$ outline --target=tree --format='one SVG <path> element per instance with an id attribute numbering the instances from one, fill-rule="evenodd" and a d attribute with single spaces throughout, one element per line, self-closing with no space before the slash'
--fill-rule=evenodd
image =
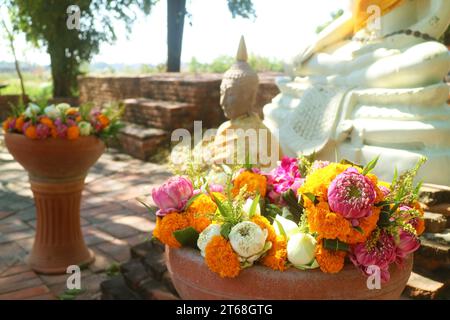
<path id="1" fill-rule="evenodd" d="M 80 66 L 83 62 L 87 62 L 99 51 L 99 47 L 102 42 L 113 43 L 116 39 L 114 19 L 120 19 L 124 24 L 128 33 L 131 29 L 131 25 L 137 17 L 134 8 L 138 8 L 148 14 L 155 0 L 117 0 L 113 1 L 105 0 L 0 0 L 0 4 L 6 4 L 11 11 L 14 28 L 24 32 L 28 41 L 39 47 L 45 47 L 50 56 L 51 64 L 51 72 L 53 80 L 53 97 L 67 97 L 72 96 L 76 93 L 77 85 L 77 77 L 80 73 Z M 71 13 L 68 9 L 72 4 L 79 7 L 79 28 L 69 28 L 68 19 Z"/>
<path id="2" fill-rule="evenodd" d="M 167 72 L 180 72 L 181 56 L 182 44 L 184 28 L 184 21 L 187 13 L 186 8 L 186 0 L 167 0 L 167 47 L 168 51 L 167 56 Z M 256 17 L 255 10 L 254 11 L 252 0 L 227 0 L 229 9 L 233 18 L 240 16 L 244 18 Z"/>

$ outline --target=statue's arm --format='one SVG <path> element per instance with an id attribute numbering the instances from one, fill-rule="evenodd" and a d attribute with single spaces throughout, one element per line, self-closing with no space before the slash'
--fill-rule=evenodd
<path id="1" fill-rule="evenodd" d="M 409 27 L 410 30 L 421 32 L 423 34 L 427 34 L 434 38 L 439 38 L 447 29 L 450 23 L 450 0 L 430 0 L 430 10 L 425 16 Z M 402 34 L 398 34 L 389 37 L 379 43 L 369 44 L 354 52 L 354 56 L 359 56 L 380 48 L 391 49 L 400 49 L 409 47 L 419 43 L 424 40 L 410 35 Z"/>
<path id="2" fill-rule="evenodd" d="M 450 23 L 450 0 L 430 0 L 430 5 L 431 7 L 428 14 L 411 27 L 410 29 L 414 31 L 420 31 L 421 33 L 425 33 L 435 38 L 441 37 L 447 29 Z"/>
<path id="3" fill-rule="evenodd" d="M 334 44 L 342 40 L 347 37 L 353 33 L 353 26 L 354 26 L 351 12 L 344 12 L 344 14 L 335 20 L 323 30 L 319 33 L 313 43 L 307 46 L 300 54 L 295 57 L 293 62 L 294 66 L 298 66 L 308 59 L 314 54 L 320 51 L 326 47 L 330 45 Z"/>

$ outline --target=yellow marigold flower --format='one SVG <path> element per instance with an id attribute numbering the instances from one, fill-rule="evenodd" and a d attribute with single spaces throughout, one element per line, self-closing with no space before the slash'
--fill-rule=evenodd
<path id="1" fill-rule="evenodd" d="M 327 201 L 328 188 L 331 183 L 335 178 L 338 175 L 351 166 L 337 163 L 332 163 L 325 167 L 315 170 L 314 172 L 307 176 L 305 183 L 299 188 L 299 192 L 304 194 L 306 193 L 310 193 L 316 196 L 319 201 Z"/>
<path id="2" fill-rule="evenodd" d="M 268 233 L 267 240 L 273 243 L 276 242 L 277 236 L 274 228 L 270 223 L 267 218 L 263 216 L 258 214 L 259 215 L 254 215 L 251 220 L 256 224 L 262 229 L 267 229 Z"/>
<path id="3" fill-rule="evenodd" d="M 258 192 L 261 196 L 261 197 L 265 197 L 266 193 L 267 184 L 266 177 L 260 174 L 250 171 L 246 170 L 239 174 L 237 178 L 233 182 L 232 194 L 235 196 L 239 194 L 240 189 L 247 185 L 247 192 L 254 194 Z"/>
<path id="4" fill-rule="evenodd" d="M 339 214 L 330 211 L 328 203 L 324 202 L 319 202 L 316 206 L 312 205 L 306 209 L 307 217 L 310 231 L 318 233 L 318 238 L 320 239 L 324 238 L 331 239 L 338 239 L 345 242 L 349 233 L 350 233 L 352 227 L 350 222 L 344 218 Z"/>
<path id="5" fill-rule="evenodd" d="M 345 251 L 334 251 L 323 248 L 322 240 L 316 247 L 316 259 L 322 271 L 328 273 L 336 273 L 340 271 L 344 266 L 345 259 L 346 253 Z"/>
<path id="6" fill-rule="evenodd" d="M 176 213 L 178 212 L 174 212 L 168 214 L 162 218 L 158 217 L 156 222 L 156 226 L 153 232 L 153 236 L 157 238 L 163 243 L 169 245 L 170 247 L 177 248 L 181 247 L 181 245 L 176 239 L 173 234 L 174 231 L 180 230 L 188 227 L 189 225 L 188 220 L 184 214 Z"/>
<path id="7" fill-rule="evenodd" d="M 200 233 L 207 227 L 211 224 L 211 221 L 216 210 L 217 206 L 210 196 L 205 194 L 201 194 L 195 199 L 186 211 L 187 218 L 190 226 L 191 226 Z"/>
<path id="8" fill-rule="evenodd" d="M 228 277 L 232 278 L 236 277 L 239 273 L 241 269 L 239 260 L 237 254 L 233 250 L 231 246 L 230 242 L 221 236 L 214 236 L 207 245 L 205 249 L 205 261 L 209 269 L 214 272 L 219 274 L 222 277 Z"/>
<path id="9" fill-rule="evenodd" d="M 272 246 L 265 256 L 261 259 L 261 263 L 266 266 L 274 270 L 282 271 L 286 270 L 287 252 L 287 244 L 286 239 L 282 236 L 276 236 L 275 241 L 272 241 Z"/>

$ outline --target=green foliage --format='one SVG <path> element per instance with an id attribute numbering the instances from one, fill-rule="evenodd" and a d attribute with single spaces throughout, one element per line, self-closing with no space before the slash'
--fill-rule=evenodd
<path id="1" fill-rule="evenodd" d="M 65 291 L 63 291 L 65 292 L 58 296 L 59 300 L 74 300 L 77 296 L 77 295 L 81 294 L 85 292 L 85 290 L 81 289 L 69 289 Z"/>
<path id="2" fill-rule="evenodd" d="M 132 22 L 137 18 L 133 8 L 139 8 L 148 14 L 154 0 L 118 0 L 114 1 L 102 0 L 0 0 L 0 5 L 6 5 L 10 10 L 14 29 L 22 31 L 26 34 L 26 39 L 37 47 L 45 47 L 51 58 L 54 96 L 70 96 L 76 91 L 77 77 L 80 73 L 80 67 L 82 63 L 88 61 L 99 52 L 99 47 L 102 42 L 113 43 L 116 39 L 116 33 L 113 20 L 118 19 L 122 21 L 127 31 L 131 31 Z M 68 30 L 66 23 L 68 17 L 67 8 L 71 5 L 78 5 L 81 11 L 80 30 Z"/>
<path id="3" fill-rule="evenodd" d="M 228 2 L 228 7 L 234 19 L 236 16 L 240 16 L 244 18 L 256 17 L 256 14 L 251 0 L 227 0 Z"/>
<path id="4" fill-rule="evenodd" d="M 349 249 L 349 245 L 337 239 L 323 239 L 323 245 L 326 249 L 335 251 L 339 250 L 344 251 L 348 251 Z"/>
<path id="5" fill-rule="evenodd" d="M 344 12 L 342 9 L 338 9 L 340 10 L 335 11 L 330 14 L 331 18 L 331 20 L 323 24 L 318 26 L 316 29 L 316 33 L 320 33 L 322 31 L 328 26 L 335 20 L 341 16 L 342 16 Z"/>
<path id="6" fill-rule="evenodd" d="M 107 275 L 110 277 L 116 276 L 120 274 L 120 265 L 118 263 L 114 262 L 105 270 Z"/>
<path id="7" fill-rule="evenodd" d="M 184 246 L 188 246 L 193 248 L 197 248 L 197 242 L 199 235 L 199 233 L 192 227 L 187 227 L 187 228 L 180 230 L 174 231 L 173 234 L 177 241 L 184 247 Z"/>
<path id="8" fill-rule="evenodd" d="M 423 157 L 418 160 L 415 166 L 411 169 L 407 170 L 399 176 L 396 173 L 393 180 L 391 184 L 391 192 L 388 197 L 388 200 L 396 203 L 397 208 L 401 204 L 410 204 L 417 199 L 421 183 L 414 185 L 414 180 L 420 167 L 425 163 L 427 159 Z"/>
<path id="9" fill-rule="evenodd" d="M 222 55 L 213 60 L 211 63 L 202 63 L 198 61 L 194 56 L 188 65 L 188 72 L 195 73 L 203 73 L 207 72 L 216 73 L 223 73 L 228 70 L 235 61 L 235 57 L 224 55 Z M 284 72 L 284 63 L 280 60 L 250 54 L 248 61 L 251 67 L 257 72 L 265 72 L 269 71 L 278 72 Z"/>

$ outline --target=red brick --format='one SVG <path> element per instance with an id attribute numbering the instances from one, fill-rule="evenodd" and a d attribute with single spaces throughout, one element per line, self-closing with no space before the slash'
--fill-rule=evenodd
<path id="1" fill-rule="evenodd" d="M 35 297 L 39 297 L 49 292 L 49 289 L 44 285 L 40 285 L 42 286 L 38 286 L 24 289 L 12 292 L 6 294 L 0 295 L 0 300 L 16 300 L 29 299 Z"/>

